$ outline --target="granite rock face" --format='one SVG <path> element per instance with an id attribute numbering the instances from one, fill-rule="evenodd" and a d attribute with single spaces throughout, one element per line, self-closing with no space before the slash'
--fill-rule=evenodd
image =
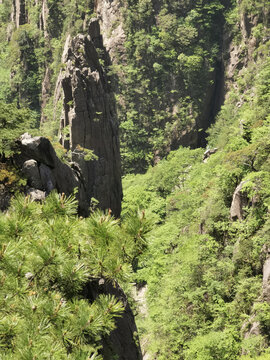
<path id="1" fill-rule="evenodd" d="M 12 8 L 11 19 L 17 29 L 20 25 L 21 25 L 25 24 L 27 21 L 27 17 L 26 4 L 25 0 L 13 0 L 12 3 Z"/>
<path id="2" fill-rule="evenodd" d="M 55 189 L 60 193 L 64 193 L 68 196 L 73 194 L 75 188 L 78 189 L 77 197 L 79 202 L 79 213 L 84 216 L 88 215 L 89 202 L 87 201 L 85 188 L 81 177 L 79 171 L 64 163 L 58 158 L 52 145 L 48 139 L 43 137 L 31 137 L 28 133 L 24 133 L 17 142 L 21 153 L 16 157 L 15 161 L 27 178 L 29 188 L 27 192 L 34 200 L 41 200 L 53 190 Z"/>
<path id="3" fill-rule="evenodd" d="M 243 218 L 244 207 L 248 205 L 248 200 L 246 194 L 243 192 L 242 191 L 243 186 L 245 183 L 246 182 L 241 182 L 237 187 L 234 192 L 232 201 L 231 205 L 230 214 L 231 220 L 242 220 Z"/>
<path id="4" fill-rule="evenodd" d="M 77 163 L 82 171 L 83 181 L 85 185 L 86 197 L 89 203 L 93 197 L 98 200 L 100 208 L 104 210 L 110 208 L 115 216 L 120 216 L 122 195 L 118 125 L 114 96 L 98 53 L 106 50 L 102 46 L 102 39 L 99 32 L 98 19 L 90 23 L 89 29 L 90 35 L 78 35 L 73 38 L 67 37 L 62 59 L 64 69 L 59 76 L 55 92 L 55 104 L 63 101 L 63 108 L 60 126 L 60 141 L 65 148 L 71 152 L 73 161 Z"/>
<path id="5" fill-rule="evenodd" d="M 126 295 L 117 283 L 113 284 L 109 280 L 103 279 L 94 279 L 88 283 L 84 290 L 84 297 L 92 302 L 101 294 L 112 295 L 122 303 L 124 307 L 123 315 L 116 320 L 116 329 L 112 331 L 110 335 L 102 338 L 102 348 L 101 352 L 104 360 L 111 360 L 115 358 L 119 360 L 142 360 L 142 354 L 138 339 L 137 329 L 132 311 L 129 305 Z"/>
<path id="6" fill-rule="evenodd" d="M 124 5 L 123 6 L 122 0 L 95 0 L 95 11 L 97 15 L 100 22 L 101 32 L 102 33 L 104 46 L 109 54 L 110 58 L 113 63 L 118 63 L 120 58 L 122 63 L 125 62 L 125 50 L 124 43 L 126 38 L 123 26 L 123 22 L 121 9 Z"/>

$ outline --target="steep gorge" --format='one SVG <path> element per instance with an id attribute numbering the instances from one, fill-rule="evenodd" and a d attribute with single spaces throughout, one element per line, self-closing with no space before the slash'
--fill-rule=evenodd
<path id="1" fill-rule="evenodd" d="M 0 25 L 2 42 L 0 69 L 5 76 L 0 85 L 0 100 L 16 107 L 17 123 L 22 118 L 20 110 L 40 116 L 42 137 L 32 137 L 26 134 L 17 142 L 21 153 L 7 160 L 5 154 L 1 158 L 2 183 L 9 189 L 15 175 L 8 172 L 11 163 L 24 171 L 28 183 L 20 189 L 40 202 L 53 190 L 70 195 L 78 188 L 79 214 L 87 217 L 97 205 L 103 210 L 110 209 L 108 215 L 99 218 L 100 232 L 107 247 L 114 235 L 106 233 L 116 225 L 106 225 L 111 213 L 120 217 L 122 196 L 120 158 L 122 162 L 122 173 L 142 173 L 153 163 L 146 175 L 128 175 L 125 179 L 125 196 L 122 216 L 123 222 L 139 209 L 143 211 L 140 221 L 149 216 L 153 221 L 153 228 L 147 241 L 142 237 L 143 225 L 134 219 L 128 234 L 134 236 L 133 245 L 138 253 L 134 258 L 127 252 L 125 241 L 120 246 L 124 262 L 128 260 L 138 286 L 147 283 L 148 311 L 147 319 L 141 319 L 140 332 L 147 340 L 150 359 L 222 360 L 257 355 L 269 348 L 268 330 L 269 288 L 268 202 L 269 192 L 268 90 L 269 8 L 267 1 L 192 1 L 108 0 L 59 2 L 42 0 L 33 2 L 21 0 L 3 4 L 0 14 L 5 21 Z M 110 337 L 102 338 L 103 349 L 99 352 L 106 360 L 117 354 L 122 359 L 141 359 L 140 347 L 137 343 L 136 326 L 125 296 L 115 283 L 105 283 L 102 275 L 107 258 L 101 247 L 95 256 L 100 270 L 88 288 L 84 288 L 84 296 L 92 302 L 101 294 L 114 295 L 126 305 L 125 317 L 117 321 L 120 325 Z M 7 118 L 13 114 L 8 106 L 1 124 L 10 124 L 11 133 L 22 129 Z M 203 151 L 197 147 L 206 145 L 207 132 L 211 156 L 202 162 Z M 123 265 L 111 259 L 114 275 L 123 272 Z M 49 135 L 54 141 L 58 156 L 49 141 Z M 2 139 L 1 152 L 5 151 L 6 139 Z M 233 207 L 235 198 L 244 202 Z M 80 259 L 80 247 L 75 255 Z M 22 134 L 17 132 L 10 141 Z"/>

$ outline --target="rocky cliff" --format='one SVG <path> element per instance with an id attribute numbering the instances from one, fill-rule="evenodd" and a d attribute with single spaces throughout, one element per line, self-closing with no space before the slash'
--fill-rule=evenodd
<path id="1" fill-rule="evenodd" d="M 55 104 L 63 101 L 63 108 L 60 129 L 62 145 L 71 153 L 72 160 L 78 163 L 82 171 L 87 198 L 90 204 L 92 198 L 97 199 L 101 209 L 111 209 L 116 216 L 120 216 L 122 194 L 120 164 L 119 142 L 118 135 L 118 124 L 114 97 L 106 73 L 101 65 L 98 53 L 102 46 L 100 39 L 98 21 L 94 20 L 89 24 L 90 35 L 78 35 L 73 38 L 67 38 L 62 58 L 63 69 L 58 78 L 55 95 Z"/>
<path id="2" fill-rule="evenodd" d="M 114 0 L 112 1 L 108 0 L 104 1 L 100 0 L 95 0 L 95 8 L 94 8 L 100 22 L 101 32 L 102 33 L 104 46 L 109 54 L 111 59 L 112 63 L 118 63 L 123 61 L 125 57 L 125 52 L 124 43 L 126 38 L 123 26 L 124 26 L 124 21 L 123 17 L 122 12 L 124 5 L 123 0 Z"/>
<path id="3" fill-rule="evenodd" d="M 26 5 L 25 0 L 13 0 L 12 3 L 12 12 L 11 17 L 12 21 L 16 28 L 17 28 L 21 25 L 25 24 L 27 21 L 27 16 Z"/>

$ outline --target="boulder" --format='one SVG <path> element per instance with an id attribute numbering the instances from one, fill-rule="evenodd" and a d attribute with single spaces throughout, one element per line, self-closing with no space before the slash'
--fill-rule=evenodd
<path id="1" fill-rule="evenodd" d="M 89 203 L 82 178 L 78 173 L 79 165 L 75 170 L 70 166 L 64 163 L 58 158 L 52 145 L 48 139 L 43 137 L 33 137 L 25 132 L 17 142 L 17 144 L 20 150 L 20 155 L 17 154 L 16 163 L 23 163 L 22 168 L 28 179 L 29 185 L 37 190 L 44 191 L 47 195 L 54 189 L 60 193 L 64 193 L 68 196 L 74 193 L 76 187 L 78 190 L 77 196 L 79 203 L 79 214 L 83 216 L 87 216 L 89 212 Z"/>
<path id="2" fill-rule="evenodd" d="M 31 159 L 26 161 L 23 164 L 22 171 L 28 180 L 29 184 L 32 188 L 41 189 L 43 188 L 39 170 L 38 164 L 36 160 Z"/>
<path id="3" fill-rule="evenodd" d="M 31 188 L 29 188 L 26 193 L 26 195 L 30 196 L 31 200 L 34 201 L 44 201 L 46 196 L 46 193 L 43 191 L 37 189 Z"/>
<path id="4" fill-rule="evenodd" d="M 52 190 L 56 188 L 56 180 L 53 173 L 53 169 L 52 171 L 51 168 L 44 164 L 41 164 L 39 168 L 40 176 L 42 184 L 42 188 L 46 191 L 47 194 L 51 192 Z"/>
<path id="5" fill-rule="evenodd" d="M 214 148 L 212 149 L 208 149 L 204 152 L 203 157 L 203 162 L 205 162 L 205 164 L 210 156 L 218 151 L 218 148 Z"/>

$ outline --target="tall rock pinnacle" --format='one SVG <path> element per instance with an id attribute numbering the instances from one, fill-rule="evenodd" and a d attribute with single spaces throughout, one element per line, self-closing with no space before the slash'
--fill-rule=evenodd
<path id="1" fill-rule="evenodd" d="M 55 94 L 55 103 L 63 100 L 63 108 L 60 129 L 62 145 L 72 153 L 72 160 L 79 164 L 82 174 L 88 202 L 93 198 L 98 199 L 100 209 L 106 209 L 110 208 L 115 216 L 120 216 L 122 194 L 118 129 L 118 124 L 114 96 L 98 53 L 106 51 L 102 46 L 102 39 L 99 35 L 99 25 L 97 20 L 93 20 L 90 25 L 90 35 L 78 35 L 73 38 L 67 37 L 62 59 L 63 69 L 59 76 Z"/>

